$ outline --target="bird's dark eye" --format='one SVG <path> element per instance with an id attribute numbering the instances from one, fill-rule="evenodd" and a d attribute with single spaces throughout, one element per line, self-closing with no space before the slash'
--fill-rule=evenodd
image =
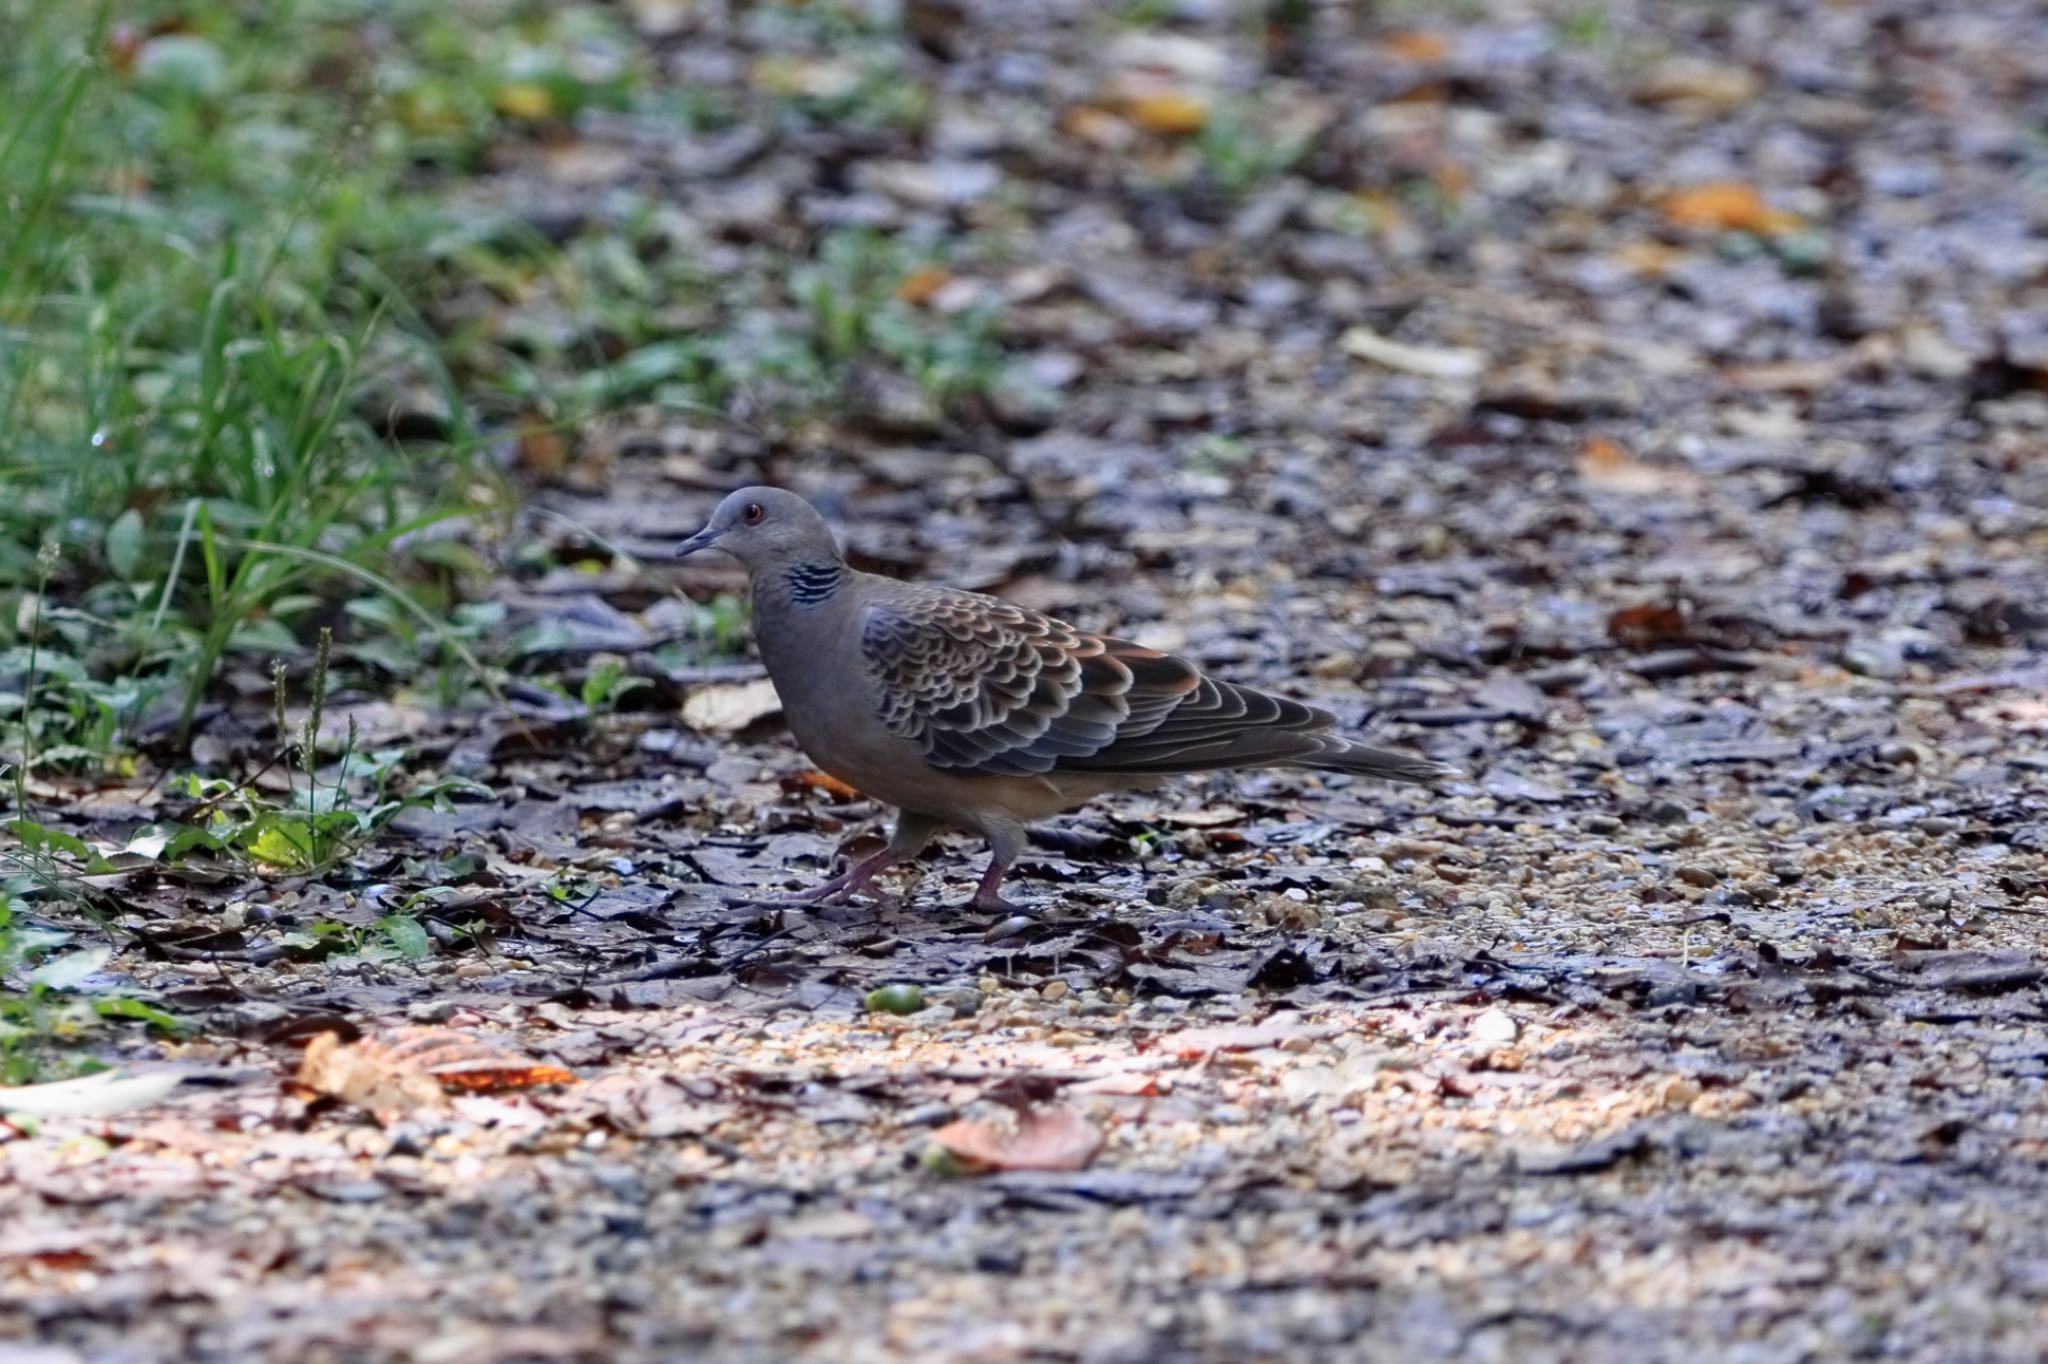
<path id="1" fill-rule="evenodd" d="M 743 509 L 742 518 L 746 525 L 757 525 L 764 519 L 765 513 L 764 509 L 759 503 L 749 503 Z"/>

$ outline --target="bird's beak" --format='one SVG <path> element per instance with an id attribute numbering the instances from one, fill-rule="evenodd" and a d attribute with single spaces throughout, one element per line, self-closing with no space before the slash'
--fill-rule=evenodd
<path id="1" fill-rule="evenodd" d="M 715 545 L 719 537 L 718 531 L 708 526 L 677 546 L 674 557 L 679 559 Z"/>

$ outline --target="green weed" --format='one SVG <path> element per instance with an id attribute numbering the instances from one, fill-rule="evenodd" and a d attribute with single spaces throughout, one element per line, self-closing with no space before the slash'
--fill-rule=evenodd
<path id="1" fill-rule="evenodd" d="M 821 241 L 813 259 L 790 270 L 787 291 L 808 312 L 807 361 L 826 384 L 843 384 L 850 369 L 863 360 L 878 361 L 912 378 L 926 395 L 939 402 L 991 389 L 1002 374 L 1002 355 L 994 305 L 975 304 L 951 314 L 915 307 L 902 297 L 904 283 L 917 271 L 936 263 L 907 244 L 867 230 L 849 229 L 831 233 Z"/>

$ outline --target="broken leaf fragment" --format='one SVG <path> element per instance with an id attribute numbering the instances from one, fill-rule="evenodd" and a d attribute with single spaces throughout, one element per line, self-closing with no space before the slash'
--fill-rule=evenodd
<path id="1" fill-rule="evenodd" d="M 1345 330 L 1340 339 L 1340 346 L 1349 356 L 1397 371 L 1434 379 L 1461 380 L 1477 378 L 1485 370 L 1487 358 L 1484 352 L 1470 348 L 1420 346 L 1394 341 L 1364 326 L 1355 326 Z"/>
<path id="2" fill-rule="evenodd" d="M 711 683 L 691 691 L 682 703 L 681 718 L 691 729 L 716 735 L 735 735 L 762 719 L 780 712 L 781 702 L 772 683 L 766 677 L 739 683 Z"/>

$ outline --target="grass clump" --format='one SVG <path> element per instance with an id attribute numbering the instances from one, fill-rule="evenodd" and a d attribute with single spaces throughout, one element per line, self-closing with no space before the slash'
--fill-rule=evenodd
<path id="1" fill-rule="evenodd" d="M 399 191 L 405 160 L 375 138 L 350 138 L 365 111 L 348 90 L 285 99 L 283 89 L 315 78 L 290 6 L 259 28 L 228 7 L 202 6 L 149 32 L 124 29 L 73 7 L 0 0 L 0 26 L 12 39 L 0 57 L 0 189 L 10 209 L 0 219 L 0 588 L 25 589 L 18 610 L 0 614 L 0 716 L 18 763 L 52 766 L 106 755 L 121 729 L 152 719 L 188 729 L 208 681 L 227 654 L 296 651 L 304 622 L 351 595 L 381 596 L 432 630 L 441 612 L 424 583 L 405 583 L 400 542 L 475 504 L 462 479 L 475 431 L 428 339 L 397 325 L 406 262 L 392 235 L 433 219 L 430 208 Z M 428 452 L 389 439 L 369 401 L 379 386 L 434 382 L 448 395 L 446 441 Z M 31 623 L 43 631 L 43 666 L 31 682 L 25 636 Z"/>

